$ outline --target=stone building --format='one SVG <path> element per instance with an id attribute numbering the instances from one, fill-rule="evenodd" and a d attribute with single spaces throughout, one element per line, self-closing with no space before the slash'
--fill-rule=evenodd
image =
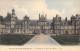
<path id="1" fill-rule="evenodd" d="M 61 17 L 57 15 L 55 16 L 57 17 L 53 17 L 53 26 L 54 24 L 53 28 L 54 26 L 53 30 L 54 32 L 52 33 L 60 35 L 63 34 L 63 35 L 66 34 L 70 35 L 77 34 L 77 35 L 80 34 L 80 25 L 79 27 L 80 23 L 80 15 L 78 14 L 75 15 L 77 16 L 73 16 L 72 14 L 71 19 L 72 20 L 67 20 L 67 16 L 65 19 L 66 20 L 61 20 Z"/>
<path id="2" fill-rule="evenodd" d="M 53 28 L 54 26 L 53 30 L 54 34 L 60 34 L 61 30 L 60 31 L 61 27 L 61 17 L 59 15 L 55 15 L 57 16 L 53 18 Z"/>
<path id="3" fill-rule="evenodd" d="M 3 18 L 3 21 L 0 21 L 0 27 L 1 25 L 0 30 L 1 30 L 0 33 L 7 34 L 38 34 L 42 33 L 47 34 L 52 34 L 53 29 L 52 31 L 51 27 L 51 22 L 47 20 L 47 15 L 45 14 L 46 15 L 42 14 L 39 14 L 39 20 L 30 20 L 28 16 L 26 14 L 22 20 L 19 20 L 16 15 L 14 8 L 12 9 L 12 13 L 7 13 L 7 16 Z M 1 18 L 1 20 L 2 20 L 2 19 Z M 2 26 L 3 26 L 3 27 L 2 28 Z M 3 32 L 3 30 L 4 30 L 4 31 Z"/>
<path id="4" fill-rule="evenodd" d="M 3 22 L 3 18 L 4 17 L 0 16 L 0 33 L 1 35 L 4 31 L 5 33 L 5 25 L 1 22 Z"/>
<path id="5" fill-rule="evenodd" d="M 68 34 L 69 35 L 80 34 L 80 15 L 78 14 L 75 15 L 77 16 L 73 16 L 72 14 L 71 19 L 72 20 L 67 20 L 67 16 L 65 19 L 66 20 L 62 20 L 60 16 L 58 15 L 57 14 L 54 18 L 53 16 L 53 21 L 47 19 L 47 14 L 39 14 L 39 19 L 37 20 L 30 20 L 30 19 L 26 14 L 22 20 L 19 20 L 16 15 L 14 8 L 12 9 L 12 13 L 7 13 L 7 16 L 3 18 L 4 17 L 0 16 L 0 34 L 41 34 L 39 33 L 48 34 L 52 34 L 63 35 Z"/>

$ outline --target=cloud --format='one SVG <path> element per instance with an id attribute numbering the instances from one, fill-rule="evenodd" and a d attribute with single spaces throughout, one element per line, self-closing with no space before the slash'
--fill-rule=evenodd
<path id="1" fill-rule="evenodd" d="M 55 17 L 56 14 L 60 14 L 59 15 L 63 17 L 61 18 L 65 18 L 67 14 L 68 16 L 68 13 L 70 17 L 70 14 L 74 14 L 74 12 L 76 13 L 80 13 L 79 10 L 80 9 L 72 9 L 72 8 L 68 9 L 70 10 L 66 9 L 67 7 L 71 7 L 72 6 L 74 8 L 73 6 L 74 4 L 74 2 L 70 1 L 71 2 L 68 1 L 63 3 L 64 7 L 64 8 L 59 10 L 60 9 L 53 9 L 55 8 L 51 9 L 48 9 L 48 4 L 47 6 L 46 0 L 0 0 L 0 15 L 3 15 L 5 17 L 8 11 L 9 12 L 11 13 L 12 8 L 14 7 L 14 8 L 16 12 L 16 14 L 19 19 L 23 19 L 23 17 L 27 14 L 30 18 L 31 19 L 38 19 L 39 17 L 38 18 L 39 15 L 37 14 L 44 12 L 46 15 L 47 13 L 47 19 L 53 19 L 51 18 Z M 57 6 L 55 5 L 54 5 L 52 6 Z M 77 11 L 73 11 L 74 10 L 75 10 Z M 56 3 L 57 3 L 57 2 L 56 1 Z M 4 6 L 3 7 L 3 5 L 4 5 Z M 59 7 L 60 7 L 60 6 L 59 5 Z"/>
<path id="2" fill-rule="evenodd" d="M 72 8 L 70 12 L 70 13 L 74 15 L 75 14 L 79 14 L 80 12 L 80 8 Z"/>
<path id="3" fill-rule="evenodd" d="M 67 7 L 73 7 L 74 5 L 74 1 L 69 0 L 63 3 L 65 4 L 62 6 Z"/>
<path id="4" fill-rule="evenodd" d="M 19 3 L 17 4 L 17 2 L 16 3 L 18 6 L 15 7 L 16 8 L 16 10 L 20 10 L 22 12 L 23 11 L 24 12 L 26 13 L 26 11 L 25 10 L 27 10 L 28 15 L 31 19 L 38 19 L 39 18 L 38 15 L 40 13 L 44 12 L 45 14 L 47 14 L 47 17 L 48 19 L 52 19 L 54 15 L 55 16 L 56 14 L 59 14 L 60 15 L 64 13 L 64 10 L 63 10 L 61 12 L 59 10 L 56 10 L 56 9 L 49 9 L 47 8 L 47 3 L 46 3 L 46 0 L 36 0 L 35 2 L 34 0 L 31 1 L 28 1 L 27 3 L 23 3 L 22 6 L 20 6 L 21 3 Z M 20 17 L 20 18 L 23 18 L 23 17 Z M 21 7 L 20 9 L 19 7 Z M 15 6 L 15 5 L 14 5 Z M 26 6 L 25 6 L 26 5 Z M 22 11 L 21 10 L 22 10 Z"/>

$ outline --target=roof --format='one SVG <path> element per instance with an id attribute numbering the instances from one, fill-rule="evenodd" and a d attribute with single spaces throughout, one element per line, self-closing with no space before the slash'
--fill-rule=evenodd
<path id="1" fill-rule="evenodd" d="M 0 21 L 3 21 L 3 16 L 0 16 Z"/>
<path id="2" fill-rule="evenodd" d="M 34 25 L 38 23 L 38 20 L 30 20 L 30 24 L 32 25 L 33 24 Z M 47 20 L 47 25 L 51 25 L 52 21 L 53 20 Z"/>
<path id="3" fill-rule="evenodd" d="M 9 21 L 11 20 L 11 14 L 9 13 L 7 13 L 7 15 L 4 19 L 4 21 Z M 30 20 L 30 25 L 37 25 L 39 20 Z M 16 21 L 15 19 L 16 25 L 18 24 L 18 25 L 22 24 L 22 20 L 20 20 L 16 17 L 15 16 Z M 47 21 L 47 25 L 51 25 L 52 20 L 45 20 Z M 26 15 L 25 15 L 23 20 L 29 20 L 29 17 Z M 1 16 L 0 19 L 1 20 L 2 20 Z M 5 24 L 6 22 L 3 23 Z"/>
<path id="4" fill-rule="evenodd" d="M 69 19 L 67 23 L 68 25 L 72 25 L 71 21 Z"/>
<path id="5" fill-rule="evenodd" d="M 16 24 L 22 24 L 22 20 L 16 20 Z"/>
<path id="6" fill-rule="evenodd" d="M 24 20 L 29 20 L 29 17 L 26 15 L 25 14 Z"/>
<path id="7" fill-rule="evenodd" d="M 71 21 L 69 19 L 67 22 L 67 25 L 72 25 Z M 62 25 L 65 25 L 66 23 L 66 21 L 64 19 L 62 22 Z"/>
<path id="8" fill-rule="evenodd" d="M 6 20 L 11 20 L 11 14 L 9 13 L 7 13 L 7 16 L 3 19 Z"/>
<path id="9" fill-rule="evenodd" d="M 38 20 L 30 20 L 30 24 L 37 24 Z"/>
<path id="10" fill-rule="evenodd" d="M 70 17 L 75 18 L 77 18 L 73 15 Z"/>
<path id="11" fill-rule="evenodd" d="M 47 20 L 49 26 L 50 24 L 51 26 L 52 20 Z"/>

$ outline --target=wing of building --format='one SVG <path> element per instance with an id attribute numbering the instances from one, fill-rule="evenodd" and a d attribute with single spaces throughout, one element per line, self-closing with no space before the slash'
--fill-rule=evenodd
<path id="1" fill-rule="evenodd" d="M 47 20 L 47 15 L 45 14 L 46 15 L 42 14 L 40 15 L 39 13 L 39 20 L 30 20 L 30 19 L 26 14 L 22 20 L 19 20 L 16 15 L 15 12 L 14 7 L 12 10 L 12 13 L 7 13 L 7 16 L 4 18 L 0 17 L 3 18 L 0 20 L 4 19 L 2 20 L 4 21 L 0 21 L 0 27 L 1 25 L 0 31 L 1 29 L 0 33 L 7 34 L 38 34 L 42 33 L 47 34 L 52 34 L 53 29 L 52 31 L 51 26 L 51 20 Z"/>
<path id="2" fill-rule="evenodd" d="M 80 14 L 76 14 L 76 16 L 71 15 L 73 16 L 71 16 L 71 20 L 67 20 L 67 16 L 65 19 L 66 20 L 61 20 L 61 17 L 58 15 L 55 16 L 57 17 L 53 17 L 53 26 L 54 24 L 53 29 L 54 34 L 61 35 L 61 34 L 64 35 L 66 34 L 71 35 L 76 35 L 80 34 Z"/>
<path id="3" fill-rule="evenodd" d="M 65 19 L 66 20 L 62 20 L 60 16 L 58 15 L 57 14 L 54 18 L 53 16 L 53 20 L 48 20 L 47 18 L 47 14 L 39 14 L 39 19 L 37 20 L 30 20 L 30 18 L 26 15 L 24 16 L 22 20 L 19 20 L 16 15 L 15 12 L 14 7 L 12 10 L 12 13 L 7 13 L 7 16 L 3 18 L 3 16 L 0 16 L 0 34 L 40 34 L 41 33 L 46 34 L 50 34 L 65 35 L 66 34 L 71 35 L 76 34 L 80 34 L 80 15 L 78 14 L 75 15 L 77 16 L 73 16 L 72 14 L 71 19 L 72 20 L 67 20 L 67 16 Z"/>

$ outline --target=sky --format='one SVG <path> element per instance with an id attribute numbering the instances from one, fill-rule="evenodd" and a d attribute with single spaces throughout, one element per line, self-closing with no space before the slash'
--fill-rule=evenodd
<path id="1" fill-rule="evenodd" d="M 39 19 L 39 13 L 42 14 L 42 13 L 47 14 L 47 19 L 54 19 L 52 18 L 56 16 L 57 13 L 62 19 L 65 19 L 66 16 L 69 20 L 72 14 L 73 15 L 75 16 L 76 14 L 80 14 L 80 0 L 0 0 L 0 15 L 4 16 L 5 18 L 7 14 L 7 13 L 11 13 L 13 8 L 15 9 L 15 12 L 16 16 L 20 19 L 24 19 L 22 18 L 26 15 L 30 17 L 30 19 L 35 19 L 33 20 L 38 19 Z"/>

